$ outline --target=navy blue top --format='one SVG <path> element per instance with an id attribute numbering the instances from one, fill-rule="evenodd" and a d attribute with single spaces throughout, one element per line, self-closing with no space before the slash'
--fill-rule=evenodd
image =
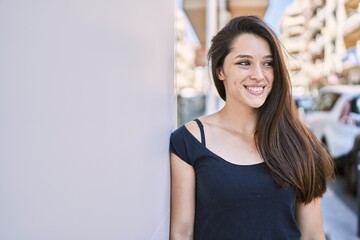
<path id="1" fill-rule="evenodd" d="M 251 165 L 239 165 L 228 162 L 208 149 L 204 144 L 205 138 L 202 132 L 202 143 L 197 140 L 184 125 L 172 133 L 170 141 L 170 151 L 194 168 L 196 177 L 196 194 L 194 233 L 194 240 L 299 240 L 301 235 L 295 217 L 296 198 L 295 191 L 289 187 L 280 189 L 267 170 L 265 162 Z"/>

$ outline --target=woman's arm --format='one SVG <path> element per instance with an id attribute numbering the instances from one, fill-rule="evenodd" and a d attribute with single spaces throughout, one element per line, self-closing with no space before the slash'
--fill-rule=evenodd
<path id="1" fill-rule="evenodd" d="M 304 203 L 297 203 L 297 221 L 299 225 L 302 236 L 301 235 L 301 240 L 326 240 L 325 236 L 322 223 L 321 207 L 320 198 L 316 198 L 309 203 L 305 205 Z"/>
<path id="2" fill-rule="evenodd" d="M 171 170 L 171 196 L 170 231 L 170 240 L 192 240 L 193 238 L 194 225 L 195 207 L 195 175 L 193 167 L 182 160 L 177 156 L 171 152 L 170 158 Z"/>

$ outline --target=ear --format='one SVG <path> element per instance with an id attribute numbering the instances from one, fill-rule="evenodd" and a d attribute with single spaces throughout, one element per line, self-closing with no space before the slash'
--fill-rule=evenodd
<path id="1" fill-rule="evenodd" d="M 216 74 L 219 80 L 225 80 L 225 76 L 222 68 L 219 67 L 218 69 L 217 67 Z"/>

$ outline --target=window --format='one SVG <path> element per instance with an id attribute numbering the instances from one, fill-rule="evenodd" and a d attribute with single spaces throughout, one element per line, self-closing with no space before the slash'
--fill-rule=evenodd
<path id="1" fill-rule="evenodd" d="M 313 107 L 313 110 L 318 111 L 331 111 L 331 110 L 337 101 L 340 96 L 339 94 L 335 93 L 323 93 L 318 99 L 315 103 Z"/>
<path id="2" fill-rule="evenodd" d="M 356 114 L 360 114 L 360 96 L 358 96 L 354 98 L 351 102 L 351 112 Z"/>

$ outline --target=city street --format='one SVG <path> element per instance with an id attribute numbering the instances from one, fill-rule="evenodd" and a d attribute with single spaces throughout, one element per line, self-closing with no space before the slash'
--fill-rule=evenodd
<path id="1" fill-rule="evenodd" d="M 336 180 L 330 184 L 330 187 L 335 193 L 342 201 L 342 202 L 354 212 L 354 214 L 357 214 L 357 201 L 356 197 L 345 190 L 345 181 L 343 176 L 339 175 L 337 177 L 336 175 Z"/>
<path id="2" fill-rule="evenodd" d="M 343 176 L 340 175 L 336 177 L 335 181 L 331 182 L 327 191 L 324 195 L 322 202 L 323 218 L 325 232 L 327 236 L 327 240 L 359 240 L 360 238 L 357 237 L 357 201 L 356 196 L 352 195 L 345 191 L 345 182 Z"/>

